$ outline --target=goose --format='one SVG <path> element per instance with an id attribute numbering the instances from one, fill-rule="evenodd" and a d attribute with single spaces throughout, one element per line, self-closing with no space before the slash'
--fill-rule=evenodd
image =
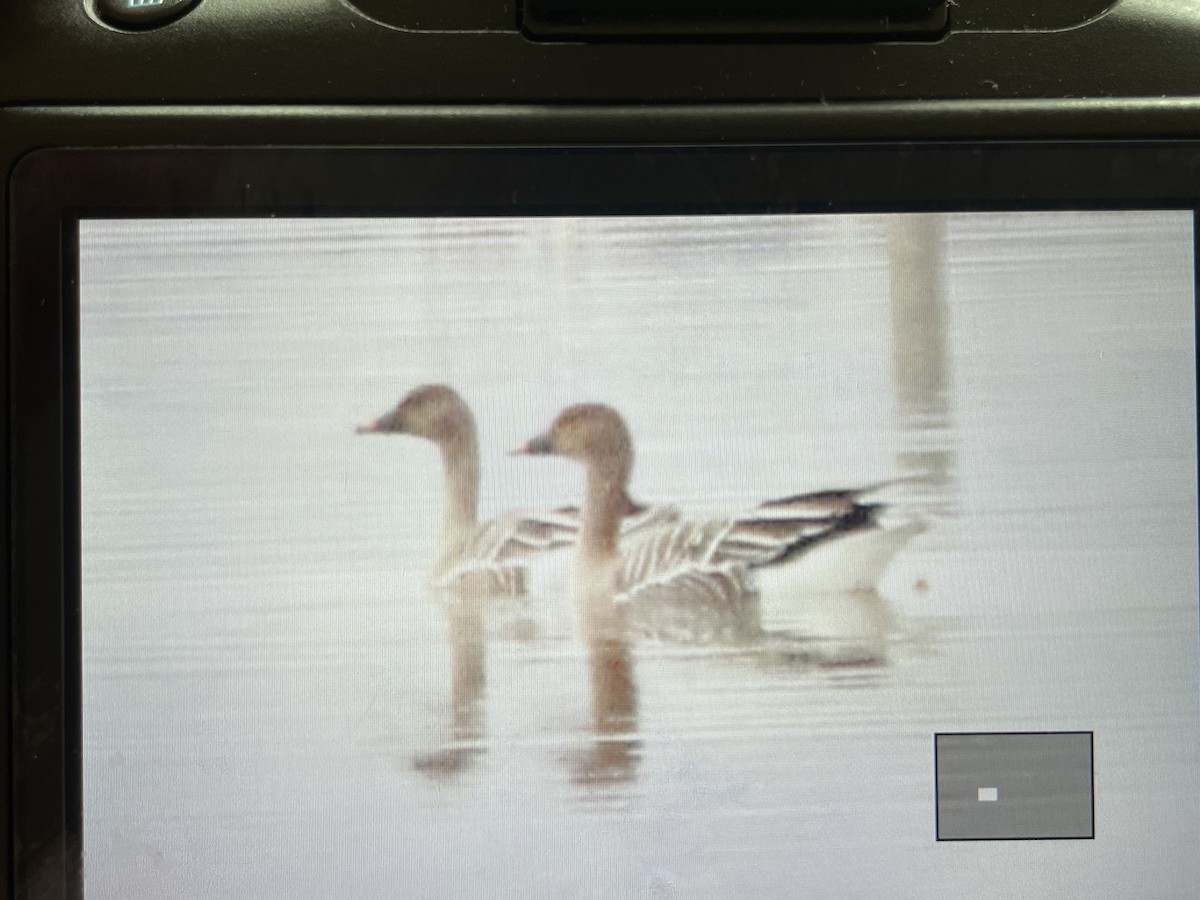
<path id="1" fill-rule="evenodd" d="M 919 523 L 885 531 L 876 521 L 881 505 L 859 502 L 865 496 L 894 482 L 881 482 L 857 489 L 821 491 L 770 500 L 744 512 L 725 517 L 691 518 L 680 516 L 622 537 L 619 527 L 634 459 L 633 441 L 620 413 L 605 404 L 587 403 L 570 406 L 558 415 L 549 430 L 511 452 L 526 455 L 559 455 L 583 465 L 586 475 L 581 532 L 576 546 L 576 592 L 589 608 L 597 608 L 597 598 L 609 598 L 613 606 L 626 607 L 628 627 L 639 635 L 684 642 L 737 641 L 761 637 L 758 577 L 769 570 L 794 570 L 789 589 L 808 593 L 872 589 L 896 551 L 924 526 Z"/>
<path id="2" fill-rule="evenodd" d="M 480 523 L 477 510 L 480 475 L 479 447 L 475 419 L 465 401 L 453 388 L 442 384 L 426 384 L 413 389 L 389 412 L 356 428 L 358 434 L 405 434 L 429 440 L 439 448 L 443 463 L 445 486 L 445 507 L 439 551 L 429 577 L 430 587 L 463 595 L 519 597 L 527 592 L 525 559 L 574 544 L 579 528 L 579 509 L 572 507 L 540 511 L 514 511 Z M 638 505 L 626 496 L 621 511 L 625 529 L 630 532 L 660 523 L 671 511 Z"/>

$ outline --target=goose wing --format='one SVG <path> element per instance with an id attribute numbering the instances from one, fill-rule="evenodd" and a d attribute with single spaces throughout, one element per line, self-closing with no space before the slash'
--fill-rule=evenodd
<path id="1" fill-rule="evenodd" d="M 876 527 L 876 514 L 883 506 L 858 502 L 863 495 L 879 488 L 878 484 L 866 488 L 815 492 L 771 500 L 730 518 L 724 531 L 714 537 L 709 553 L 713 563 L 739 564 L 753 568 L 783 563 L 811 549 L 818 544 L 855 531 Z"/>
<path id="2" fill-rule="evenodd" d="M 503 563 L 572 545 L 579 531 L 579 518 L 565 510 L 539 510 L 535 511 L 514 511 L 487 522 L 479 527 L 462 554 L 463 558 L 486 564 Z"/>
<path id="3" fill-rule="evenodd" d="M 728 520 L 689 521 L 677 519 L 672 523 L 647 529 L 626 542 L 622 565 L 617 575 L 615 600 L 630 603 L 632 625 L 638 632 L 658 639 L 699 643 L 749 638 L 758 632 L 758 594 L 743 563 L 712 559 L 717 539 L 728 530 Z"/>
<path id="4" fill-rule="evenodd" d="M 460 596 L 490 597 L 494 596 L 517 597 L 527 593 L 526 561 L 533 556 L 568 546 L 574 543 L 579 528 L 577 518 L 552 510 L 540 511 L 515 511 L 481 524 L 451 558 L 442 560 L 435 568 L 432 578 L 433 587 L 449 590 Z"/>
<path id="5" fill-rule="evenodd" d="M 556 509 L 512 512 L 486 523 L 479 528 L 462 554 L 463 558 L 485 564 L 494 563 L 500 564 L 573 545 L 581 528 L 582 519 L 579 507 L 569 506 Z M 638 506 L 632 508 L 621 522 L 621 534 L 623 538 L 663 527 L 679 519 L 678 509 L 668 506 Z"/>

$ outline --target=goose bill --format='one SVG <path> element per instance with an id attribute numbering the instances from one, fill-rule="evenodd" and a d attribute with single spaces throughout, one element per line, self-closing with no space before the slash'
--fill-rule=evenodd
<path id="1" fill-rule="evenodd" d="M 553 447 L 552 436 L 548 433 L 533 438 L 522 445 L 510 451 L 510 455 L 545 455 L 553 453 Z"/>
<path id="2" fill-rule="evenodd" d="M 392 433 L 404 433 L 406 429 L 398 411 L 393 412 L 356 427 L 355 432 L 359 434 Z"/>

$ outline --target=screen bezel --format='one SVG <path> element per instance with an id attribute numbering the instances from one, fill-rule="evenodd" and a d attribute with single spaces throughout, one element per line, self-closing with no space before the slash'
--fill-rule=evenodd
<path id="1" fill-rule="evenodd" d="M 9 400 L 11 535 L 5 580 L 13 597 L 7 638 L 12 666 L 10 737 L 1 743 L 10 756 L 13 884 L 18 890 L 82 893 L 81 617 L 79 472 L 78 223 L 84 218 L 575 215 L 898 212 L 1085 209 L 1200 209 L 1200 141 L 1159 142 L 834 145 L 799 147 L 698 147 L 546 148 L 46 150 L 26 156 L 13 173 L 10 205 Z"/>

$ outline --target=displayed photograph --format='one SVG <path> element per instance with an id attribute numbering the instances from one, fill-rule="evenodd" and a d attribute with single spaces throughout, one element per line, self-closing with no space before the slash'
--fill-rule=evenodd
<path id="1" fill-rule="evenodd" d="M 1012 898 L 1028 892 L 1066 897 L 1138 896 L 1146 884 L 1197 884 L 1198 695 L 1195 241 L 1191 211 L 1047 211 L 991 213 L 87 220 L 79 228 L 84 893 L 89 897 L 747 898 L 832 897 Z M 1066 733 L 1064 762 L 1023 801 L 1051 831 L 1021 826 L 1008 783 L 972 780 L 971 759 L 1010 744 L 1033 767 L 1046 745 L 1023 737 L 992 745 L 977 736 Z"/>

